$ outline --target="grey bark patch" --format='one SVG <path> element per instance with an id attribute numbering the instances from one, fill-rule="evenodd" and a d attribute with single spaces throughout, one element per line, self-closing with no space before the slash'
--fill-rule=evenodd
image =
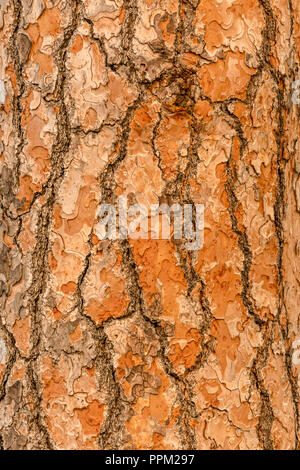
<path id="1" fill-rule="evenodd" d="M 23 267 L 22 264 L 19 264 L 16 268 L 12 270 L 11 275 L 11 284 L 14 285 L 18 283 L 22 278 L 23 271 Z"/>
<path id="2" fill-rule="evenodd" d="M 26 444 L 27 440 L 26 437 L 22 436 L 16 432 L 13 428 L 11 428 L 3 433 L 3 437 L 5 449 L 12 450 L 22 450 L 26 448 Z"/>
<path id="3" fill-rule="evenodd" d="M 8 203 L 9 204 L 13 199 L 13 191 L 14 181 L 13 172 L 7 165 L 3 165 L 0 183 L 0 189 L 2 196 Z"/>
<path id="4" fill-rule="evenodd" d="M 4 244 L 0 252 L 0 273 L 4 274 L 5 279 L 8 279 L 10 272 L 10 267 L 9 248 L 5 245 Z"/>
<path id="5" fill-rule="evenodd" d="M 19 33 L 17 39 L 17 45 L 19 53 L 20 61 L 21 63 L 25 63 L 27 61 L 31 48 L 32 43 L 27 35 L 23 33 Z"/>
<path id="6" fill-rule="evenodd" d="M 21 402 L 22 392 L 22 385 L 21 381 L 17 380 L 14 384 L 9 387 L 8 391 L 8 395 L 9 399 L 13 401 L 17 404 L 18 404 Z"/>

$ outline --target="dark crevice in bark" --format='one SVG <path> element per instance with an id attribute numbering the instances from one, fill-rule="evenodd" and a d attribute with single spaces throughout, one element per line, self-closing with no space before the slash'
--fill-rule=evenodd
<path id="1" fill-rule="evenodd" d="M 264 343 L 258 350 L 255 358 L 253 361 L 251 369 L 251 376 L 254 384 L 259 393 L 261 403 L 259 421 L 256 428 L 259 442 L 264 450 L 274 450 L 273 441 L 271 435 L 272 426 L 275 418 L 271 403 L 269 394 L 265 386 L 261 371 L 266 364 L 269 356 L 269 350 L 271 346 L 273 338 L 273 325 L 268 324 L 264 333 Z"/>
<path id="2" fill-rule="evenodd" d="M 183 377 L 176 373 L 166 351 L 168 347 L 168 336 L 160 321 L 151 318 L 147 315 L 147 311 L 143 297 L 143 292 L 140 286 L 138 271 L 130 245 L 128 240 L 121 240 L 120 245 L 122 253 L 123 261 L 131 287 L 129 290 L 136 304 L 136 310 L 140 315 L 143 320 L 153 328 L 159 341 L 160 347 L 158 354 L 164 369 L 166 373 L 174 383 L 176 387 L 179 401 L 182 408 L 182 412 L 178 418 L 178 423 L 182 441 L 182 445 L 184 449 L 195 449 L 196 447 L 194 434 L 192 429 L 189 424 L 189 420 L 193 417 L 196 417 L 196 412 L 189 385 L 184 381 Z"/>
<path id="3" fill-rule="evenodd" d="M 278 276 L 278 302 L 277 321 L 280 327 L 285 349 L 284 356 L 284 362 L 288 379 L 290 384 L 292 397 L 294 405 L 295 421 L 295 448 L 299 448 L 299 395 L 296 381 L 293 375 L 290 349 L 289 342 L 289 322 L 288 313 L 285 304 L 285 298 L 283 272 L 283 257 L 285 240 L 283 222 L 284 224 L 286 206 L 285 199 L 286 184 L 285 183 L 285 174 L 286 160 L 283 158 L 286 151 L 285 144 L 285 124 L 284 113 L 286 109 L 285 96 L 289 91 L 285 89 L 285 77 L 276 68 L 270 60 L 272 49 L 272 42 L 276 42 L 276 35 L 278 35 L 276 20 L 269 0 L 259 0 L 263 10 L 265 18 L 266 27 L 264 31 L 264 46 L 262 50 L 262 64 L 269 72 L 276 86 L 277 104 L 277 128 L 276 132 L 277 152 L 277 178 L 276 197 L 274 207 L 274 219 L 275 228 L 278 244 L 278 256 L 277 260 Z M 289 7 L 291 14 L 291 36 L 293 29 L 293 23 L 292 14 L 293 10 L 291 2 L 289 0 Z M 282 319 L 283 310 L 286 318 Z"/>
<path id="4" fill-rule="evenodd" d="M 20 154 L 24 145 L 24 134 L 21 123 L 22 113 L 22 107 L 21 100 L 26 88 L 23 73 L 23 65 L 20 59 L 17 44 L 17 36 L 21 27 L 23 7 L 21 0 L 15 0 L 13 3 L 13 31 L 8 43 L 8 52 L 11 57 L 16 77 L 17 89 L 14 94 L 12 102 L 12 123 L 15 133 L 15 142 L 16 140 L 14 155 L 15 159 L 14 170 L 11 174 L 13 181 L 10 185 L 11 189 L 16 188 L 19 183 Z M 12 370 L 17 358 L 20 354 L 14 337 L 3 321 L 0 314 L 0 329 L 4 332 L 4 336 L 8 344 L 9 354 L 9 358 L 5 366 L 0 386 L 0 402 L 6 397 L 6 386 Z M 8 219 L 15 220 L 15 218 L 10 212 L 8 207 L 1 200 L 1 208 Z M 20 247 L 17 242 L 17 238 L 15 234 L 13 241 L 21 255 Z M 8 200 L 9 203 L 13 197 L 10 193 Z M 1 198 L 4 202 L 4 196 L 2 193 Z M 1 437 L 1 445 L 3 445 L 3 441 Z M 20 224 L 18 232 L 21 228 Z M 10 248 L 10 256 L 12 250 Z"/>
<path id="5" fill-rule="evenodd" d="M 64 99 L 64 93 L 66 77 L 66 59 L 67 49 L 78 24 L 78 14 L 79 0 L 72 3 L 72 16 L 70 24 L 66 27 L 62 39 L 58 42 L 54 59 L 58 69 L 58 74 L 55 89 L 59 108 L 56 122 L 57 132 L 50 156 L 51 164 L 51 173 L 46 194 L 46 200 L 39 213 L 37 223 L 37 241 L 32 254 L 32 273 L 33 277 L 31 285 L 28 290 L 28 301 L 31 314 L 31 349 L 26 372 L 30 385 L 30 390 L 33 401 L 32 424 L 37 427 L 39 438 L 39 447 L 52 449 L 53 445 L 48 430 L 43 421 L 41 386 L 36 370 L 36 366 L 40 353 L 42 329 L 41 317 L 43 309 L 43 298 L 48 276 L 48 264 L 49 240 L 52 214 L 57 192 L 65 172 L 64 161 L 69 151 L 71 143 L 71 136 L 68 112 Z"/>
<path id="6" fill-rule="evenodd" d="M 90 252 L 86 257 L 83 270 L 77 282 L 77 289 L 75 295 L 77 301 L 74 307 L 77 307 L 81 317 L 87 321 L 92 331 L 96 346 L 96 355 L 94 362 L 98 376 L 99 386 L 99 390 L 106 388 L 108 398 L 107 407 L 108 409 L 104 423 L 101 427 L 98 438 L 98 444 L 99 448 L 104 450 L 110 448 L 118 449 L 121 442 L 117 438 L 122 430 L 123 421 L 122 415 L 127 406 L 121 395 L 121 388 L 115 376 L 112 354 L 113 347 L 104 329 L 105 323 L 98 325 L 90 316 L 85 313 L 84 303 L 84 298 L 82 294 L 82 285 L 89 268 L 92 254 L 92 245 L 89 239 L 90 248 Z M 111 445 L 110 439 L 113 435 L 113 444 Z"/>
<path id="7" fill-rule="evenodd" d="M 241 296 L 245 307 L 248 313 L 254 320 L 261 330 L 269 331 L 269 322 L 265 323 L 256 312 L 256 308 L 251 299 L 250 275 L 253 259 L 253 253 L 252 253 L 245 228 L 240 229 L 238 220 L 236 216 L 236 210 L 239 202 L 235 192 L 236 169 L 232 162 L 232 154 L 227 162 L 226 167 L 227 179 L 225 187 L 229 203 L 229 212 L 232 224 L 233 231 L 237 234 L 239 246 L 244 256 L 243 267 L 243 271 L 241 272 L 242 290 Z M 269 395 L 264 385 L 260 370 L 265 365 L 269 352 L 270 337 L 267 334 L 266 341 L 261 349 L 259 349 L 252 365 L 251 372 L 255 385 L 259 393 L 261 402 L 261 407 L 257 432 L 259 441 L 263 448 L 268 450 L 273 449 L 273 443 L 271 437 L 271 432 L 274 416 L 270 401 Z M 240 142 L 240 156 L 242 157 L 247 145 L 247 142 L 243 135 L 242 126 L 238 119 L 235 115 L 232 122 Z M 225 106 L 224 112 L 229 112 Z M 232 118 L 232 113 L 227 114 Z"/>
<path id="8" fill-rule="evenodd" d="M 206 285 L 204 281 L 194 268 L 194 259 L 197 259 L 198 251 L 195 258 L 195 253 L 187 252 L 184 247 L 184 243 L 176 243 L 176 248 L 180 258 L 180 265 L 183 271 L 188 287 L 186 294 L 187 298 L 191 298 L 191 294 L 193 290 L 198 290 L 198 301 L 202 311 L 202 317 L 199 324 L 199 329 L 202 338 L 200 352 L 198 353 L 193 366 L 186 369 L 184 376 L 202 367 L 205 363 L 209 355 L 214 349 L 215 340 L 210 331 L 213 316 L 210 308 Z M 197 151 L 201 141 L 201 133 L 202 129 L 197 120 L 194 114 L 194 107 L 190 112 L 191 121 L 190 124 L 190 144 L 188 150 L 188 161 L 186 169 L 174 189 L 173 196 L 175 199 L 180 193 L 182 202 L 193 205 L 194 203 L 190 193 L 190 179 L 196 176 L 199 159 Z"/>
<path id="9" fill-rule="evenodd" d="M 151 319 L 147 316 L 144 304 L 142 291 L 139 285 L 138 273 L 130 247 L 129 242 L 125 240 L 119 243 L 120 248 L 122 253 L 124 269 L 126 270 L 129 284 L 128 289 L 130 297 L 130 303 L 125 316 L 126 317 L 138 312 L 144 320 L 154 328 L 159 340 L 161 347 L 159 355 L 166 372 L 175 383 L 181 405 L 183 408 L 184 412 L 180 418 L 179 428 L 181 432 L 184 448 L 194 448 L 195 444 L 194 437 L 191 429 L 188 424 L 188 419 L 196 413 L 189 411 L 195 407 L 191 400 L 189 388 L 182 378 L 173 371 L 172 365 L 165 352 L 167 345 L 167 336 L 159 322 Z M 134 104 L 129 107 L 125 117 L 121 125 L 122 132 L 119 143 L 120 147 L 117 153 L 117 158 L 111 163 L 109 163 L 99 178 L 99 185 L 102 193 L 101 202 L 111 203 L 115 201 L 114 189 L 115 185 L 114 178 L 114 174 L 119 164 L 123 161 L 127 154 L 127 148 L 130 130 L 130 124 L 133 118 L 135 110 L 142 104 L 143 91 Z M 105 445 L 107 445 L 112 433 L 109 428 L 115 407 L 115 403 L 120 400 L 119 389 L 117 394 L 113 400 L 113 406 L 109 412 L 105 424 L 100 433 L 102 441 L 105 435 Z M 124 318 L 123 315 L 120 319 Z"/>
<path id="10" fill-rule="evenodd" d="M 90 252 L 86 257 L 83 270 L 77 283 L 77 290 L 76 294 L 77 302 L 74 307 L 77 306 L 82 317 L 86 319 L 91 327 L 97 344 L 97 349 L 98 353 L 96 361 L 97 370 L 99 375 L 99 388 L 104 385 L 108 390 L 108 401 L 107 406 L 108 410 L 104 421 L 99 432 L 98 443 L 100 449 L 115 448 L 119 448 L 121 440 L 120 436 L 123 430 L 124 412 L 128 409 L 128 405 L 122 397 L 121 387 L 115 376 L 115 370 L 113 365 L 112 354 L 113 347 L 104 329 L 105 325 L 111 322 L 129 317 L 133 315 L 135 311 L 134 307 L 131 302 L 124 316 L 115 319 L 111 317 L 99 325 L 94 321 L 85 313 L 84 304 L 84 299 L 81 293 L 81 288 L 90 264 L 92 253 L 91 237 L 93 233 L 93 228 L 89 237 Z M 99 186 L 101 193 L 101 198 L 100 203 L 111 203 L 115 200 L 114 189 L 115 185 L 114 178 L 114 174 L 120 164 L 126 156 L 127 152 L 127 147 L 130 130 L 130 124 L 136 110 L 141 103 L 142 99 L 142 95 L 140 95 L 131 106 L 129 106 L 123 119 L 120 123 L 121 132 L 118 141 L 115 145 L 116 158 L 112 162 L 108 163 L 106 167 L 98 177 Z"/>
<path id="11" fill-rule="evenodd" d="M 138 15 L 138 2 L 135 0 L 123 0 L 123 7 L 125 10 L 125 16 L 121 32 L 121 52 L 120 56 L 121 62 L 128 66 L 132 70 L 134 67 L 133 62 L 130 58 L 128 54 L 130 50 L 132 45 L 132 41 L 135 33 L 135 26 Z"/>
<path id="12" fill-rule="evenodd" d="M 159 321 L 148 318 L 152 321 L 158 330 L 162 332 L 163 356 L 167 362 L 166 366 L 178 380 L 182 381 L 182 386 L 188 391 L 187 400 L 187 406 L 185 422 L 185 433 L 189 442 L 195 443 L 195 437 L 189 424 L 189 420 L 195 417 L 195 407 L 192 392 L 187 380 L 189 374 L 203 366 L 214 346 L 214 339 L 209 333 L 212 317 L 206 292 L 205 283 L 195 271 L 191 257 L 186 251 L 181 243 L 172 239 L 180 260 L 180 265 L 188 286 L 186 296 L 190 299 L 191 292 L 198 286 L 198 300 L 202 310 L 202 314 L 199 324 L 199 328 L 202 338 L 199 352 L 196 357 L 193 365 L 185 370 L 184 374 L 180 375 L 175 372 L 172 364 L 165 352 L 169 343 L 167 335 L 163 333 Z M 183 111 L 188 115 L 191 121 L 190 126 L 190 144 L 187 157 L 187 165 L 184 172 L 178 172 L 176 179 L 170 182 L 164 177 L 164 172 L 160 155 L 155 142 L 158 136 L 158 131 L 164 115 L 168 115 L 168 111 L 164 111 L 159 112 L 159 118 L 156 123 L 152 132 L 152 138 L 151 142 L 152 150 L 158 161 L 158 166 L 161 172 L 162 178 L 165 183 L 165 187 L 160 198 L 160 203 L 166 200 L 169 205 L 177 202 L 181 203 L 194 204 L 190 194 L 190 187 L 189 183 L 190 179 L 196 172 L 199 161 L 197 150 L 200 143 L 200 127 L 194 114 L 194 106 L 195 102 L 191 93 L 189 85 L 193 85 L 193 74 L 187 73 L 188 79 L 184 92 L 190 95 L 187 101 L 187 106 L 178 105 L 178 110 Z M 161 104 L 163 109 L 165 103 L 162 100 Z M 181 43 L 177 36 L 177 44 Z"/>
<path id="13" fill-rule="evenodd" d="M 23 5 L 21 0 L 13 0 L 14 12 L 13 32 L 8 44 L 8 51 L 12 59 L 16 78 L 17 88 L 13 97 L 12 108 L 13 116 L 12 121 L 17 143 L 15 150 L 15 163 L 14 184 L 15 188 L 19 184 L 20 154 L 21 154 L 25 143 L 24 140 L 24 131 L 22 125 L 22 114 L 23 110 L 22 105 L 22 98 L 26 89 L 23 71 L 23 64 L 20 58 L 17 39 L 21 26 L 23 11 Z"/>
<path id="14" fill-rule="evenodd" d="M 232 151 L 229 159 L 226 164 L 226 169 L 227 179 L 225 184 L 225 188 L 229 204 L 228 208 L 233 230 L 236 234 L 238 238 L 238 244 L 244 258 L 243 261 L 243 269 L 241 273 L 241 278 L 242 288 L 241 297 L 244 305 L 248 313 L 259 327 L 263 326 L 263 321 L 256 312 L 256 308 L 251 298 L 251 289 L 249 275 L 251 270 L 253 259 L 253 255 L 246 231 L 245 227 L 239 229 L 239 223 L 236 214 L 236 210 L 238 206 L 239 202 L 235 192 L 236 170 L 232 157 Z M 235 115 L 229 111 L 227 107 L 223 105 L 223 112 L 231 118 L 232 126 L 235 130 L 240 142 L 240 156 L 242 157 L 248 142 L 244 137 L 241 123 Z"/>
<path id="15" fill-rule="evenodd" d="M 106 167 L 98 178 L 99 184 L 100 189 L 102 194 L 100 203 L 111 203 L 115 201 L 116 197 L 114 194 L 115 183 L 114 178 L 114 174 L 117 169 L 119 165 L 124 159 L 126 157 L 127 151 L 128 140 L 130 131 L 130 124 L 133 118 L 134 114 L 138 107 L 142 103 L 143 97 L 143 93 L 141 93 L 131 106 L 129 106 L 127 110 L 124 118 L 120 124 L 121 134 L 115 147 L 116 153 L 116 157 L 113 162 L 108 163 Z"/>
<path id="16" fill-rule="evenodd" d="M 6 394 L 6 385 L 9 378 L 14 365 L 18 356 L 18 348 L 17 350 L 15 339 L 13 335 L 7 328 L 3 323 L 3 322 L 0 316 L 0 331 L 2 330 L 7 341 L 9 345 L 9 358 L 6 363 L 0 386 L 0 402 L 5 398 Z"/>

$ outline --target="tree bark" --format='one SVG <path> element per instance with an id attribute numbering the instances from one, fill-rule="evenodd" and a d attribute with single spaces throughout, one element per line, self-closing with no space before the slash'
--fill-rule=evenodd
<path id="1" fill-rule="evenodd" d="M 292 101 L 293 83 L 299 78 L 300 28 L 300 5 L 298 0 L 3 0 L 0 7 L 1 230 L 0 243 L 0 445 L 4 449 L 299 449 L 299 367 L 295 354 L 299 338 L 300 289 L 300 199 L 299 106 Z M 98 204 L 115 204 L 121 194 L 132 204 L 205 204 L 204 244 L 200 251 L 187 251 L 183 240 L 128 239 L 100 241 L 96 233 Z"/>

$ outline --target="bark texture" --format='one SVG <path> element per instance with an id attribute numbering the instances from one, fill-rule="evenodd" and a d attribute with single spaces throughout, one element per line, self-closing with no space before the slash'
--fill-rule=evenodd
<path id="1" fill-rule="evenodd" d="M 2 0 L 0 7 L 0 120 L 1 210 L 0 249 L 0 447 L 8 449 L 299 449 L 299 366 L 292 361 L 294 340 L 300 339 L 300 223 L 300 195 L 299 106 L 292 104 L 292 83 L 300 77 L 300 0 Z M 199 252 L 186 252 L 184 242 L 173 240 L 98 240 L 95 231 L 97 206 L 102 202 L 114 204 L 119 195 L 127 195 L 130 203 L 205 203 L 205 242 Z"/>

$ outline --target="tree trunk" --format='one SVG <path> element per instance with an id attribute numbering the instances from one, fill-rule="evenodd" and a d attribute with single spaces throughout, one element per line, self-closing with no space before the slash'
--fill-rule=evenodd
<path id="1" fill-rule="evenodd" d="M 298 354 L 300 299 L 300 198 L 299 107 L 293 98 L 293 83 L 299 78 L 300 28 L 300 3 L 296 0 L 3 0 L 0 7 L 1 60 L 0 105 L 1 128 L 0 389 L 0 443 L 3 449 L 299 449 L 299 373 Z M 97 210 L 101 203 L 116 205 L 120 195 L 128 197 L 128 204 L 204 204 L 204 244 L 200 250 L 187 250 L 184 239 L 103 238 L 97 236 Z"/>

